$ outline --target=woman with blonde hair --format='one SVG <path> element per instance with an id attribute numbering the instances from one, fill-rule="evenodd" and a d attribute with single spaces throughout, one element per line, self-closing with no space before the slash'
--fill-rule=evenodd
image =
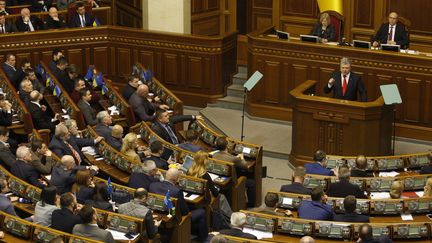
<path id="1" fill-rule="evenodd" d="M 81 204 L 84 204 L 86 200 L 88 200 L 92 198 L 94 194 L 94 184 L 92 176 L 90 170 L 78 170 L 76 174 L 76 178 L 75 182 L 72 187 L 71 192 L 75 194 L 76 196 L 77 202 Z"/>
<path id="2" fill-rule="evenodd" d="M 431 177 L 427 179 L 424 189 L 424 192 L 423 197 L 432 197 L 432 177 Z"/>
<path id="3" fill-rule="evenodd" d="M 208 153 L 202 151 L 198 151 L 194 156 L 194 162 L 192 166 L 188 169 L 187 175 L 198 178 L 207 179 L 207 187 L 210 191 L 213 197 L 219 197 L 220 207 L 221 211 L 227 216 L 230 217 L 232 213 L 232 210 L 224 194 L 218 192 L 220 191 L 218 189 L 215 185 L 207 170 L 209 159 Z"/>
<path id="4" fill-rule="evenodd" d="M 404 185 L 402 181 L 396 180 L 395 182 L 394 180 L 391 186 L 390 193 L 390 197 L 393 199 L 400 199 L 404 190 Z"/>
<path id="5" fill-rule="evenodd" d="M 335 41 L 336 41 L 336 37 L 335 30 L 333 25 L 331 25 L 330 16 L 328 13 L 322 13 L 320 17 L 320 18 L 319 22 L 315 24 L 314 28 L 311 30 L 310 35 L 316 36 L 321 38 L 321 42 L 324 43 Z"/>
<path id="6" fill-rule="evenodd" d="M 132 133 L 128 133 L 123 139 L 123 143 L 121 149 L 121 153 L 122 153 L 128 157 L 130 158 L 130 160 L 136 164 L 141 163 L 141 160 L 139 156 L 135 150 L 137 147 L 137 136 L 136 134 L 131 132 Z"/>

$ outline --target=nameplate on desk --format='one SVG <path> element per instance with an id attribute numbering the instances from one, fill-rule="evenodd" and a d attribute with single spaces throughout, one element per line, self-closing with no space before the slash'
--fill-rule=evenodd
<path id="1" fill-rule="evenodd" d="M 395 45 L 385 44 L 381 44 L 381 50 L 389 51 L 400 52 L 400 45 Z"/>
<path id="2" fill-rule="evenodd" d="M 289 40 L 290 34 L 286 32 L 276 30 L 277 37 L 280 39 L 287 40 Z"/>
<path id="3" fill-rule="evenodd" d="M 319 41 L 319 37 L 315 36 L 307 35 L 300 35 L 300 39 L 301 41 L 310 42 L 318 43 Z"/>
<path id="4" fill-rule="evenodd" d="M 363 48 L 370 49 L 371 45 L 371 42 L 366 41 L 355 40 L 353 41 L 353 45 L 354 47 Z"/>

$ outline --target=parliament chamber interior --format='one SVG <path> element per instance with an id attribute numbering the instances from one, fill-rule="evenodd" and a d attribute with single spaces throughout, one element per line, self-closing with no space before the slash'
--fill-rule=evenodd
<path id="1" fill-rule="evenodd" d="M 158 242 L 186 243 L 191 242 L 302 242 L 432 242 L 432 28 L 428 14 L 432 8 L 429 0 L 187 0 L 183 1 L 163 0 L 0 0 L 0 242 L 80 243 L 85 242 Z"/>

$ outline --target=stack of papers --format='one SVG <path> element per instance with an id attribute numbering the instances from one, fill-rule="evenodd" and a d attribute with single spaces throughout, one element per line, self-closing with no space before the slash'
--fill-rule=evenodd
<path id="1" fill-rule="evenodd" d="M 410 214 L 401 214 L 401 219 L 404 221 L 412 221 L 413 219 L 412 215 Z"/>
<path id="2" fill-rule="evenodd" d="M 380 172 L 379 175 L 381 177 L 394 177 L 398 175 L 399 175 L 399 173 L 395 171 L 390 171 L 392 172 Z"/>
<path id="3" fill-rule="evenodd" d="M 248 233 L 256 236 L 258 240 L 265 238 L 273 238 L 273 234 L 272 232 L 268 232 L 252 229 L 248 228 L 244 228 L 243 231 L 244 233 Z"/>
<path id="4" fill-rule="evenodd" d="M 84 153 L 88 154 L 93 156 L 96 155 L 96 152 L 94 148 L 90 146 L 86 146 L 88 147 L 83 147 L 81 151 Z"/>
<path id="5" fill-rule="evenodd" d="M 120 114 L 116 106 L 114 105 L 108 108 L 109 112 L 110 110 L 110 115 L 119 115 Z"/>
<path id="6" fill-rule="evenodd" d="M 133 241 L 138 237 L 140 236 L 140 234 L 134 235 L 132 239 L 131 237 L 130 239 L 125 236 L 126 234 L 126 233 L 118 231 L 111 229 L 105 229 L 110 232 L 111 232 L 112 235 L 115 241 L 116 240 Z"/>
<path id="7" fill-rule="evenodd" d="M 190 193 L 186 192 L 183 192 L 184 196 L 185 199 L 188 200 L 192 201 L 199 197 L 199 195 L 197 194 L 192 194 L 188 196 L 186 195 Z"/>
<path id="8" fill-rule="evenodd" d="M 373 199 L 389 199 L 390 197 L 390 196 L 389 192 L 372 192 L 370 196 L 372 200 Z"/>

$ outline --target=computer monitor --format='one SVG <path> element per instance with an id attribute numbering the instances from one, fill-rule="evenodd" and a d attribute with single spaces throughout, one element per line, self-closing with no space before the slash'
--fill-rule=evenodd
<path id="1" fill-rule="evenodd" d="M 362 48 L 370 49 L 371 46 L 371 42 L 367 41 L 354 40 L 353 42 L 353 46 L 355 47 Z"/>
<path id="2" fill-rule="evenodd" d="M 319 37 L 315 36 L 307 35 L 300 35 L 300 37 L 301 41 L 310 42 L 318 43 L 319 41 Z"/>
<path id="3" fill-rule="evenodd" d="M 192 166 L 194 161 L 193 157 L 192 157 L 188 155 L 184 157 L 184 164 L 183 162 L 182 166 L 187 172 L 191 166 Z"/>
<path id="4" fill-rule="evenodd" d="M 281 31 L 276 30 L 276 33 L 279 39 L 288 40 L 289 40 L 289 33 Z"/>
<path id="5" fill-rule="evenodd" d="M 400 52 L 400 45 L 395 45 L 385 44 L 381 44 L 381 49 L 387 51 L 389 51 Z"/>

